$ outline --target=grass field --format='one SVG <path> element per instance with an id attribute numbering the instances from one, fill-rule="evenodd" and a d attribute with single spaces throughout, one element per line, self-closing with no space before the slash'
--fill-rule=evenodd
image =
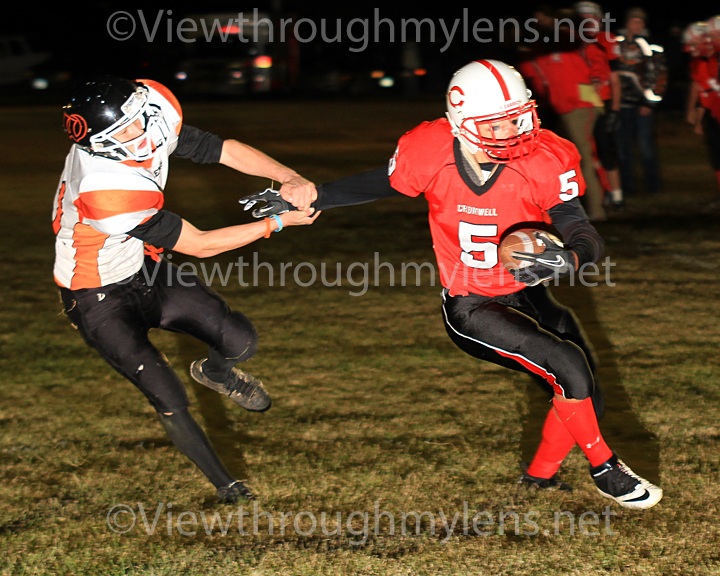
<path id="1" fill-rule="evenodd" d="M 719 299 L 720 245 L 716 212 L 705 208 L 715 197 L 715 183 L 699 139 L 670 117 L 659 123 L 665 194 L 631 198 L 626 211 L 597 226 L 606 240 L 613 286 L 557 286 L 555 297 L 573 307 L 596 347 L 609 410 L 600 425 L 608 442 L 636 472 L 662 485 L 666 498 L 644 514 L 607 505 L 591 484 L 584 457 L 576 447 L 560 472 L 576 489 L 571 493 L 539 493 L 516 486 L 520 461 L 531 457 L 548 400 L 529 378 L 465 356 L 446 338 L 439 314 L 440 286 L 425 266 L 419 286 L 391 286 L 387 266 L 375 286 L 374 259 L 394 266 L 398 285 L 402 263 L 434 263 L 424 200 L 396 199 L 324 213 L 313 227 L 291 229 L 213 261 L 225 272 L 241 256 L 251 264 L 240 287 L 235 266 L 226 286 L 212 285 L 254 322 L 260 333 L 260 351 L 246 368 L 263 380 L 275 399 L 271 412 L 253 415 L 189 380 L 187 366 L 206 352 L 200 343 L 168 332 L 152 335 L 186 383 L 194 411 L 231 471 L 249 482 L 260 497 L 258 512 L 265 511 L 254 531 L 254 509 L 216 505 L 213 487 L 168 441 L 145 398 L 88 349 L 63 315 L 52 276 L 53 240 L 50 217 L 52 199 L 68 146 L 57 110 L 3 109 L 0 114 L 3 137 L 0 181 L 5 239 L 1 244 L 0 521 L 0 574 L 448 574 L 457 575 L 720 574 L 720 425 Z M 443 113 L 441 102 L 328 102 L 191 105 L 185 109 L 186 122 L 256 145 L 318 183 L 384 164 L 404 130 Z M 165 205 L 203 229 L 250 220 L 236 204 L 238 198 L 268 184 L 221 168 L 174 160 Z M 325 263 L 329 285 L 341 264 L 342 286 L 300 285 Z M 272 287 L 265 267 L 252 282 L 253 253 L 276 269 Z M 279 264 L 289 264 L 285 286 L 279 286 Z M 362 286 L 362 263 L 369 264 L 369 286 Z"/>

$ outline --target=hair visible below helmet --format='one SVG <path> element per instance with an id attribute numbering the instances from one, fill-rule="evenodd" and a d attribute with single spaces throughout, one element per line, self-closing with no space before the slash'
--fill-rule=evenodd
<path id="1" fill-rule="evenodd" d="M 471 63 L 458 70 L 453 76 L 449 84 L 446 97 L 447 115 L 453 133 L 473 155 L 480 149 L 494 163 L 508 163 L 526 156 L 537 148 L 537 136 L 540 130 L 535 101 L 530 99 L 531 93 L 527 88 L 521 75 L 513 68 L 497 60 L 479 60 Z M 492 126 L 507 121 L 513 122 L 517 127 L 517 135 L 507 139 L 496 138 Z M 487 127 L 486 134 L 482 135 L 483 127 Z"/>
<path id="2" fill-rule="evenodd" d="M 625 14 L 625 22 L 626 22 L 633 18 L 639 18 L 647 22 L 647 12 L 643 8 L 639 7 L 635 7 L 627 10 Z"/>
<path id="3" fill-rule="evenodd" d="M 90 154 L 101 156 L 117 161 L 132 160 L 140 162 L 152 157 L 160 146 L 166 142 L 168 137 L 167 125 L 159 108 L 148 104 L 149 95 L 148 88 L 141 83 L 119 78 L 110 77 L 97 80 L 89 81 L 75 88 L 71 94 L 67 103 L 63 108 L 63 126 L 71 140 Z M 143 130 L 142 134 L 131 141 L 121 142 L 114 136 L 139 120 Z"/>

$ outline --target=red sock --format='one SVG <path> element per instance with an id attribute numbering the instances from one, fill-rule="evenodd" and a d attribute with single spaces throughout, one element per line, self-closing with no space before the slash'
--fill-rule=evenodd
<path id="1" fill-rule="evenodd" d="M 542 432 L 542 440 L 532 461 L 527 471 L 529 475 L 540 478 L 549 479 L 556 473 L 565 458 L 576 442 L 565 426 L 558 417 L 554 408 L 550 408 Z"/>
<path id="2" fill-rule="evenodd" d="M 553 403 L 560 419 L 588 458 L 591 466 L 598 466 L 612 457 L 612 452 L 607 445 L 601 435 L 591 398 L 588 398 L 580 402 L 566 402 L 553 399 Z"/>

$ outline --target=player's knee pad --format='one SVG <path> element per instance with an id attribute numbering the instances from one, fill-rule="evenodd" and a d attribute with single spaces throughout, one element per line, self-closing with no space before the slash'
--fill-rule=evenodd
<path id="1" fill-rule="evenodd" d="M 257 331 L 249 319 L 239 312 L 234 311 L 230 311 L 223 319 L 221 330 L 222 338 L 221 346 L 216 347 L 227 358 L 233 358 L 240 362 L 246 361 L 250 359 L 256 354 L 258 347 L 258 335 Z"/>
<path id="2" fill-rule="evenodd" d="M 151 356 L 135 362 L 134 372 L 130 375 L 133 382 L 143 393 L 149 402 L 158 413 L 168 413 L 187 408 L 189 404 L 188 396 L 182 383 L 177 375 L 163 356 L 157 357 Z"/>
<path id="3" fill-rule="evenodd" d="M 592 396 L 594 385 L 592 373 L 586 357 L 582 350 L 576 345 L 567 341 L 559 341 L 553 349 L 549 358 L 548 363 L 552 373 L 555 374 L 558 385 L 562 388 L 565 398 L 581 400 Z"/>

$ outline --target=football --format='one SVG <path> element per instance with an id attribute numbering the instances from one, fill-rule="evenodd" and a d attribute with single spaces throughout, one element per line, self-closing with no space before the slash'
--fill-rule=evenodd
<path id="1" fill-rule="evenodd" d="M 514 231 L 503 238 L 500 243 L 499 247 L 500 259 L 506 270 L 515 270 L 524 268 L 532 265 L 532 262 L 517 259 L 512 256 L 512 252 L 524 252 L 536 254 L 540 254 L 544 252 L 545 248 L 545 244 L 539 239 L 535 237 L 534 232 L 544 232 L 554 241 L 562 246 L 562 242 L 555 236 L 547 231 L 531 228 L 525 228 Z"/>

